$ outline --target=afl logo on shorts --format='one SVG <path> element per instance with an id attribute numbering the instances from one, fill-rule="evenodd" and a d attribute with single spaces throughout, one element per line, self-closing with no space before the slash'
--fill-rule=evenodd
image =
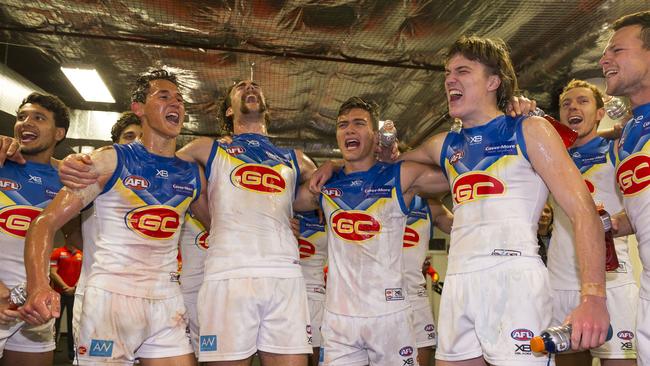
<path id="1" fill-rule="evenodd" d="M 617 333 L 617 337 L 623 340 L 631 340 L 634 338 L 634 334 L 632 331 L 624 330 Z"/>
<path id="2" fill-rule="evenodd" d="M 642 153 L 638 153 L 630 156 L 621 163 L 616 170 L 616 175 L 618 184 L 624 196 L 633 195 L 643 191 L 650 183 L 650 157 Z"/>
<path id="3" fill-rule="evenodd" d="M 316 249 L 314 245 L 305 239 L 300 238 L 298 239 L 299 247 L 300 259 L 304 259 L 308 258 L 312 256 L 316 253 Z"/>
<path id="4" fill-rule="evenodd" d="M 455 179 L 452 190 L 454 201 L 458 204 L 460 204 L 490 196 L 502 195 L 505 191 L 505 186 L 500 180 L 487 174 L 483 173 L 470 172 L 461 175 Z"/>
<path id="5" fill-rule="evenodd" d="M 209 233 L 209 232 L 204 230 L 197 235 L 195 239 L 195 244 L 200 248 L 204 249 L 208 249 L 209 247 L 208 241 Z"/>
<path id="6" fill-rule="evenodd" d="M 0 210 L 0 231 L 17 238 L 25 238 L 28 229 L 32 221 L 39 215 L 42 210 L 31 206 L 14 205 L 14 206 L 5 207 L 4 209 Z"/>
<path id="7" fill-rule="evenodd" d="M 159 240 L 163 240 L 171 238 L 177 231 L 180 225 L 180 221 L 179 214 L 174 210 L 166 206 L 144 206 L 131 211 L 126 215 L 125 220 L 127 226 L 139 235 L 145 238 Z"/>
<path id="8" fill-rule="evenodd" d="M 419 242 L 420 238 L 418 232 L 411 228 L 407 226 L 405 229 L 405 232 L 403 238 L 403 247 L 405 248 L 409 248 L 417 246 Z"/>
<path id="9" fill-rule="evenodd" d="M 123 184 L 128 188 L 136 190 L 143 190 L 148 188 L 149 186 L 149 181 L 146 179 L 142 177 L 134 175 L 129 175 L 124 179 Z"/>
<path id="10" fill-rule="evenodd" d="M 590 181 L 586 179 L 584 179 L 586 185 L 590 193 L 593 194 L 595 193 L 595 188 L 594 184 Z"/>
<path id="11" fill-rule="evenodd" d="M 339 211 L 333 215 L 331 221 L 333 231 L 341 238 L 348 241 L 361 242 L 372 238 L 379 233 L 381 226 L 377 220 L 371 216 L 363 212 L 357 211 Z"/>
<path id="12" fill-rule="evenodd" d="M 400 356 L 405 357 L 412 356 L 414 351 L 412 347 L 408 346 L 401 348 L 399 351 Z"/>
<path id="13" fill-rule="evenodd" d="M 244 189 L 262 193 L 266 193 L 273 194 L 282 192 L 286 189 L 286 184 L 282 176 L 277 172 L 269 167 L 264 165 L 248 164 L 243 164 L 232 171 L 231 176 L 231 182 L 236 186 Z"/>
<path id="14" fill-rule="evenodd" d="M 3 191 L 18 190 L 21 188 L 20 184 L 12 180 L 3 178 L 0 178 L 0 191 Z"/>
<path id="15" fill-rule="evenodd" d="M 511 336 L 514 340 L 521 341 L 529 341 L 534 337 L 534 333 L 533 332 L 529 330 L 524 328 L 519 328 L 521 329 L 516 329 L 511 332 Z"/>

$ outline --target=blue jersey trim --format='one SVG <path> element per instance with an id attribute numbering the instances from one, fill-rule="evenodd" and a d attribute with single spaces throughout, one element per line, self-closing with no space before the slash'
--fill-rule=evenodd
<path id="1" fill-rule="evenodd" d="M 527 149 L 525 140 L 525 136 L 523 130 L 523 121 L 528 117 L 524 116 L 519 116 L 521 117 L 517 117 L 515 121 L 516 125 L 516 129 L 515 136 L 517 142 L 520 147 L 521 152 L 523 156 L 526 160 L 530 162 L 530 160 L 527 153 Z"/>
<path id="2" fill-rule="evenodd" d="M 296 152 L 293 148 L 291 151 L 290 149 L 290 155 L 294 163 L 294 165 L 296 173 L 294 187 L 294 198 L 296 198 L 298 194 L 301 182 L 301 174 Z"/>
<path id="3" fill-rule="evenodd" d="M 432 215 L 429 204 L 427 199 L 422 198 L 423 203 L 425 207 L 425 212 L 426 210 L 429 219 L 430 225 L 429 231 L 430 237 L 431 238 L 433 238 L 434 228 L 435 224 L 434 219 L 432 216 Z"/>
<path id="4" fill-rule="evenodd" d="M 192 199 L 192 203 L 197 201 L 201 193 L 202 187 L 200 171 L 199 166 L 197 163 L 190 163 L 194 172 L 196 183 L 194 198 Z"/>
<path id="5" fill-rule="evenodd" d="M 445 162 L 447 154 L 447 150 L 448 150 L 454 135 L 459 135 L 459 133 L 455 132 L 449 132 L 445 137 L 442 147 L 441 152 L 439 159 L 439 164 L 442 171 L 447 181 L 448 180 L 449 180 L 448 174 L 446 170 L 446 166 Z"/>
<path id="6" fill-rule="evenodd" d="M 396 182 L 394 187 L 399 205 L 402 211 L 405 215 L 409 214 L 411 210 L 409 206 L 407 206 L 404 200 L 401 184 L 401 170 L 403 161 L 398 161 L 393 167 L 394 174 L 395 176 Z"/>
<path id="7" fill-rule="evenodd" d="M 218 140 L 214 140 L 211 149 L 208 159 L 206 163 L 205 171 L 206 179 L 209 179 L 211 173 L 211 169 L 213 161 L 216 155 L 216 152 L 219 146 Z"/>
<path id="8" fill-rule="evenodd" d="M 117 158 L 116 167 L 110 179 L 108 180 L 100 194 L 106 193 L 112 189 L 116 183 L 118 178 L 120 177 L 124 162 L 123 153 L 121 149 L 125 147 L 118 144 L 113 144 L 113 147 L 116 153 Z"/>

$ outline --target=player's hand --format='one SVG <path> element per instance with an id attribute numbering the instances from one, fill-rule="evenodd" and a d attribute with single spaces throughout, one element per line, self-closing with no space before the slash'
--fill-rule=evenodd
<path id="1" fill-rule="evenodd" d="M 589 296 L 581 296 L 581 302 L 566 319 L 565 323 L 572 323 L 571 347 L 575 351 L 581 351 L 597 347 L 605 343 L 608 331 L 610 320 L 606 305 L 606 298 L 597 296 L 587 295 Z"/>
<path id="2" fill-rule="evenodd" d="M 28 295 L 26 303 L 18 309 L 21 318 L 28 323 L 34 325 L 44 324 L 52 318 L 60 316 L 60 295 L 48 286 L 27 290 Z"/>
<path id="3" fill-rule="evenodd" d="M 322 164 L 312 175 L 310 179 L 309 185 L 309 189 L 311 193 L 316 194 L 320 194 L 322 186 L 333 176 L 334 172 L 338 170 L 337 167 L 331 159 Z"/>
<path id="4" fill-rule="evenodd" d="M 23 164 L 27 163 L 25 159 L 22 155 L 20 151 L 20 144 L 17 139 L 6 136 L 0 136 L 0 167 L 2 167 L 7 159 L 11 160 L 17 163 Z"/>
<path id="5" fill-rule="evenodd" d="M 9 300 L 8 295 L 0 300 L 0 325 L 10 325 L 16 322 L 17 319 L 19 319 L 19 315 L 18 311 L 9 309 Z"/>
<path id="6" fill-rule="evenodd" d="M 532 112 L 536 109 L 537 105 L 535 100 L 529 99 L 523 96 L 513 96 L 507 106 L 506 111 L 511 117 L 514 117 L 522 115 L 528 115 L 528 113 Z"/>
<path id="7" fill-rule="evenodd" d="M 396 161 L 400 155 L 398 147 L 398 140 L 396 139 L 391 146 L 387 147 L 381 146 L 381 144 L 377 144 L 376 151 L 375 149 L 376 155 L 378 160 L 382 162 L 388 162 L 388 163 Z"/>
<path id="8" fill-rule="evenodd" d="M 76 288 L 77 287 L 74 286 L 70 287 L 66 287 L 63 291 L 64 294 L 70 296 L 74 295 Z"/>
<path id="9" fill-rule="evenodd" d="M 75 189 L 82 189 L 97 182 L 98 175 L 92 168 L 93 163 L 89 155 L 85 154 L 71 154 L 66 157 L 59 166 L 59 176 L 63 184 L 67 187 Z"/>

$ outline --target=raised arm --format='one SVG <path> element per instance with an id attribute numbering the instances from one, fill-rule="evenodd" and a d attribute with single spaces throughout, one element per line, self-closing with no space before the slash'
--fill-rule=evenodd
<path id="1" fill-rule="evenodd" d="M 297 149 L 295 150 L 300 172 L 300 178 L 299 180 L 300 184 L 304 183 L 309 181 L 316 170 L 316 166 L 312 159 L 307 156 L 302 150 Z"/>
<path id="2" fill-rule="evenodd" d="M 298 212 L 315 210 L 315 209 L 319 208 L 319 204 L 318 200 L 320 193 L 315 193 L 310 190 L 309 186 L 310 182 L 306 180 L 299 188 L 295 199 L 293 203 L 293 210 Z"/>
<path id="3" fill-rule="evenodd" d="M 448 191 L 449 187 L 448 183 L 440 168 L 411 161 L 406 161 L 402 163 L 400 178 L 402 190 L 406 204 L 409 205 L 415 193 L 424 196 L 433 195 Z"/>
<path id="4" fill-rule="evenodd" d="M 190 142 L 184 146 L 176 152 L 176 156 L 181 159 L 186 161 L 199 163 L 203 168 L 206 168 L 207 163 L 214 141 L 214 139 L 206 137 L 200 137 Z"/>
<path id="5" fill-rule="evenodd" d="M 200 167 L 201 191 L 198 198 L 191 204 L 191 210 L 193 214 L 203 225 L 205 229 L 209 231 L 211 222 L 208 203 L 207 182 L 204 172 L 204 169 Z"/>
<path id="6" fill-rule="evenodd" d="M 606 308 L 605 275 L 605 248 L 603 227 L 598 215 L 592 198 L 578 170 L 571 160 L 558 134 L 548 122 L 539 117 L 531 117 L 524 121 L 523 130 L 529 158 L 534 169 L 542 178 L 559 204 L 571 220 L 575 234 L 575 244 L 581 284 L 581 304 L 567 317 L 567 321 L 573 325 L 572 346 L 573 350 L 594 348 L 604 343 L 609 325 L 609 315 Z"/>
<path id="7" fill-rule="evenodd" d="M 447 234 L 450 233 L 453 222 L 453 214 L 438 200 L 432 199 L 428 200 L 431 215 L 434 225 Z"/>

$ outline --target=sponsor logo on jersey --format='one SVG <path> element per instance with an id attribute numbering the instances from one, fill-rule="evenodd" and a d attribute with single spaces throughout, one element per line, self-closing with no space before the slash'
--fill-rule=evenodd
<path id="1" fill-rule="evenodd" d="M 321 190 L 322 193 L 332 198 L 338 197 L 342 196 L 342 192 L 340 189 L 336 188 L 327 188 L 323 187 Z"/>
<path id="2" fill-rule="evenodd" d="M 255 140 L 246 140 L 247 144 L 250 146 L 256 147 L 260 146 L 260 145 L 259 141 Z"/>
<path id="3" fill-rule="evenodd" d="M 102 340 L 92 339 L 90 345 L 89 356 L 94 357 L 112 357 L 113 341 L 109 340 Z"/>
<path id="4" fill-rule="evenodd" d="M 161 169 L 157 169 L 156 167 L 156 178 L 168 179 L 169 175 L 169 173 L 167 170 Z"/>
<path id="5" fill-rule="evenodd" d="M 42 177 L 38 176 L 35 176 L 30 174 L 28 182 L 30 183 L 42 185 Z"/>
<path id="6" fill-rule="evenodd" d="M 204 335 L 200 336 L 200 350 L 201 352 L 212 351 L 217 351 L 217 336 L 215 335 Z"/>
<path id="7" fill-rule="evenodd" d="M 390 186 L 382 186 L 378 187 L 372 187 L 364 189 L 363 191 L 366 197 L 387 197 L 387 198 L 391 197 L 392 187 Z"/>
<path id="8" fill-rule="evenodd" d="M 464 203 L 490 196 L 495 196 L 504 194 L 505 190 L 505 186 L 501 180 L 484 173 L 470 172 L 461 175 L 455 179 L 452 190 L 454 201 L 458 204 Z"/>
<path id="9" fill-rule="evenodd" d="M 511 332 L 511 336 L 514 340 L 521 341 L 529 341 L 534 337 L 534 333 L 528 329 L 524 328 L 518 328 L 520 329 L 516 329 Z"/>
<path id="10" fill-rule="evenodd" d="M 197 235 L 195 239 L 195 244 L 199 247 L 204 249 L 208 249 L 209 247 L 208 239 L 209 235 L 209 232 L 204 230 Z"/>
<path id="11" fill-rule="evenodd" d="M 521 252 L 519 251 L 507 249 L 494 249 L 492 253 L 490 254 L 493 256 L 520 256 L 521 254 Z"/>
<path id="12" fill-rule="evenodd" d="M 135 190 L 143 190 L 148 188 L 150 184 L 148 180 L 146 178 L 135 175 L 130 175 L 125 178 L 123 182 L 125 187 Z"/>
<path id="13" fill-rule="evenodd" d="M 595 187 L 593 183 L 587 179 L 584 179 L 584 181 L 588 189 L 591 194 L 595 193 Z"/>
<path id="14" fill-rule="evenodd" d="M 616 175 L 618 184 L 624 196 L 633 195 L 642 191 L 650 184 L 650 156 L 643 154 L 634 154 L 625 159 L 616 169 Z"/>
<path id="15" fill-rule="evenodd" d="M 484 148 L 485 156 L 494 156 L 513 155 L 517 155 L 517 151 L 516 144 L 512 143 L 498 143 L 500 144 L 489 145 Z"/>
<path id="16" fill-rule="evenodd" d="M 283 192 L 286 187 L 285 179 L 277 172 L 269 167 L 264 165 L 248 164 L 243 164 L 233 170 L 231 174 L 231 182 L 236 186 L 249 190 L 262 193 L 268 193 L 273 194 Z"/>
<path id="17" fill-rule="evenodd" d="M 173 191 L 177 194 L 185 196 L 192 196 L 194 193 L 194 186 L 189 184 L 175 183 L 172 186 Z"/>
<path id="18" fill-rule="evenodd" d="M 12 180 L 3 178 L 0 178 L 0 191 L 20 190 L 21 186 L 20 184 Z"/>
<path id="19" fill-rule="evenodd" d="M 456 163 L 464 157 L 464 152 L 463 150 L 459 150 L 454 152 L 449 159 L 450 164 L 454 165 Z"/>
<path id="20" fill-rule="evenodd" d="M 389 288 L 385 289 L 385 297 L 386 301 L 399 301 L 404 300 L 404 293 L 402 288 Z"/>
<path id="21" fill-rule="evenodd" d="M 312 256 L 316 253 L 316 250 L 315 245 L 306 240 L 302 238 L 299 238 L 298 241 L 299 247 L 300 259 L 304 259 L 308 258 Z"/>
<path id="22" fill-rule="evenodd" d="M 623 340 L 631 340 L 634 338 L 634 334 L 632 331 L 626 330 L 624 330 L 617 333 L 617 337 Z"/>
<path id="23" fill-rule="evenodd" d="M 226 152 L 230 155 L 232 156 L 236 156 L 242 154 L 246 152 L 246 149 L 242 146 L 233 146 L 226 148 Z"/>
<path id="24" fill-rule="evenodd" d="M 408 346 L 401 348 L 399 351 L 400 356 L 405 357 L 412 356 L 414 351 L 412 347 Z"/>
<path id="25" fill-rule="evenodd" d="M 420 238 L 418 232 L 411 228 L 407 226 L 404 233 L 403 240 L 403 247 L 405 248 L 409 248 L 417 246 L 419 242 Z"/>
<path id="26" fill-rule="evenodd" d="M 355 242 L 361 242 L 372 238 L 381 231 L 381 224 L 373 217 L 361 211 L 339 211 L 332 216 L 331 221 L 332 228 L 336 235 L 345 240 Z"/>
<path id="27" fill-rule="evenodd" d="M 142 237 L 158 240 L 170 239 L 178 230 L 180 225 L 180 221 L 179 214 L 174 210 L 166 206 L 144 206 L 133 210 L 128 213 L 125 218 L 126 225 L 132 230 Z"/>
<path id="28" fill-rule="evenodd" d="M 482 143 L 482 135 L 477 135 L 475 136 L 466 136 L 466 141 L 471 145 L 479 144 Z"/>
<path id="29" fill-rule="evenodd" d="M 25 238 L 28 229 L 32 221 L 41 213 L 42 209 L 30 206 L 16 205 L 3 208 L 0 212 L 0 231 L 17 238 Z"/>

